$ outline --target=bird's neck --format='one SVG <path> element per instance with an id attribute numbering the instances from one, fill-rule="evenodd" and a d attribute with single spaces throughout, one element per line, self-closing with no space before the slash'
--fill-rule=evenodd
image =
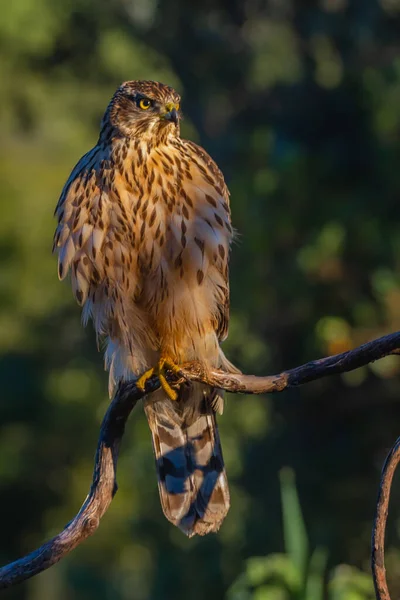
<path id="1" fill-rule="evenodd" d="M 169 145 L 180 136 L 180 132 L 179 125 L 172 124 L 167 124 L 160 122 L 155 122 L 150 126 L 146 121 L 138 122 L 134 128 L 130 127 L 126 128 L 120 126 L 116 127 L 108 119 L 104 119 L 102 123 L 99 139 L 99 144 L 118 145 L 128 145 L 134 148 L 139 142 L 148 147 L 153 147 Z"/>

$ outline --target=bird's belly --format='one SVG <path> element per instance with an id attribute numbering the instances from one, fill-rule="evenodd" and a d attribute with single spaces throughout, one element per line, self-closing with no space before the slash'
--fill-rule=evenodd
<path id="1" fill-rule="evenodd" d="M 168 353 L 173 360 L 179 363 L 195 360 L 212 364 L 218 360 L 218 344 L 214 324 L 215 320 L 216 300 L 213 294 L 214 285 L 213 278 L 213 268 L 209 269 L 201 286 L 193 274 L 187 273 L 187 277 L 181 277 L 180 269 L 164 260 L 144 277 L 142 293 L 139 302 L 140 306 L 148 316 L 149 325 L 158 341 L 160 353 Z"/>

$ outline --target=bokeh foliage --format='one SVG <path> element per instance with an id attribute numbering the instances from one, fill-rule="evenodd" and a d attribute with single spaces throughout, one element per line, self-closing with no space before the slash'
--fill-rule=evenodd
<path id="1" fill-rule="evenodd" d="M 317 547 L 310 556 L 309 549 L 309 542 L 294 479 L 292 469 L 284 468 L 280 472 L 285 553 L 274 553 L 264 557 L 252 557 L 246 561 L 246 568 L 233 583 L 227 594 L 227 600 L 324 600 L 325 596 L 329 600 L 373 600 L 374 590 L 372 579 L 368 574 L 347 565 L 339 565 L 328 574 L 326 572 L 328 553 L 326 548 Z"/>
<path id="2" fill-rule="evenodd" d="M 153 78 L 176 86 L 183 96 L 184 134 L 205 146 L 224 171 L 231 191 L 233 218 L 238 234 L 232 257 L 232 315 L 230 336 L 225 346 L 228 356 L 247 372 L 272 373 L 322 355 L 334 353 L 400 328 L 400 0 L 245 0 L 196 2 L 151 0 L 20 0 L 2 4 L 0 23 L 0 127 L 0 386 L 0 489 L 2 525 L 0 559 L 3 563 L 19 556 L 59 530 L 77 510 L 88 489 L 98 428 L 108 402 L 106 378 L 91 329 L 82 330 L 69 287 L 57 281 L 55 260 L 50 251 L 54 223 L 52 214 L 61 188 L 75 162 L 95 142 L 102 113 L 116 86 L 124 79 Z M 380 468 L 386 451 L 399 433 L 399 360 L 394 356 L 343 377 L 324 380 L 272 398 L 229 398 L 220 425 L 232 496 L 232 509 L 219 535 L 188 541 L 165 520 L 160 509 L 148 429 L 140 407 L 135 410 L 126 433 L 119 465 L 119 491 L 97 534 L 52 570 L 3 596 L 10 599 L 216 599 L 223 598 L 251 558 L 285 552 L 278 472 L 287 464 L 295 469 L 311 557 L 319 547 L 329 549 L 325 573 L 342 564 L 328 598 L 342 598 L 340 590 L 367 568 L 370 530 Z M 393 594 L 400 593 L 400 562 L 395 489 L 388 545 Z"/>

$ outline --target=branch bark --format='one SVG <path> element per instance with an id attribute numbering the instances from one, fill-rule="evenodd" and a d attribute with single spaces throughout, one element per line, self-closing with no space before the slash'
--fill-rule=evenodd
<path id="1" fill-rule="evenodd" d="M 400 461 L 400 438 L 398 438 L 387 457 L 383 469 L 379 489 L 372 533 L 372 545 L 371 563 L 375 592 L 377 600 L 391 600 L 387 584 L 386 575 L 386 571 L 384 563 L 384 554 L 385 534 L 391 488 L 393 478 L 396 468 Z"/>
<path id="2" fill-rule="evenodd" d="M 146 391 L 139 390 L 133 381 L 121 384 L 102 422 L 96 454 L 92 484 L 89 493 L 77 515 L 59 534 L 28 555 L 7 565 L 0 569 L 0 590 L 21 582 L 45 570 L 60 560 L 96 531 L 101 518 L 108 508 L 117 490 L 116 473 L 119 449 L 128 417 L 136 404 L 143 396 L 153 392 L 161 386 L 157 377 L 153 377 L 146 382 Z M 303 365 L 276 375 L 261 377 L 236 373 L 232 374 L 216 370 L 205 373 L 196 362 L 182 367 L 182 375 L 186 380 L 200 381 L 234 393 L 259 394 L 277 392 L 328 376 L 353 370 L 388 355 L 400 352 L 400 331 L 364 344 L 353 350 L 307 363 Z M 391 474 L 387 480 L 382 479 L 381 486 L 383 511 L 387 510 L 392 475 L 391 467 L 384 465 Z M 374 564 L 379 568 L 383 567 L 383 538 L 377 535 L 378 548 L 373 550 Z M 384 536 L 385 518 L 382 522 L 382 515 L 377 533 Z M 390 600 L 389 594 L 376 597 L 380 600 Z M 176 383 L 175 375 L 169 374 L 169 382 Z M 400 455 L 400 449 L 395 456 Z"/>
<path id="3" fill-rule="evenodd" d="M 258 394 L 280 392 L 287 388 L 295 387 L 328 376 L 354 370 L 391 354 L 398 354 L 400 350 L 400 332 L 396 332 L 366 343 L 355 349 L 339 354 L 309 362 L 298 367 L 271 376 L 259 377 L 251 375 L 225 373 L 216 369 L 206 374 L 200 366 L 194 363 L 183 370 L 183 374 L 189 379 L 206 383 L 233 393 Z"/>
<path id="4" fill-rule="evenodd" d="M 56 536 L 28 555 L 5 566 L 0 569 L 0 589 L 5 589 L 32 577 L 58 562 L 66 555 L 96 531 L 103 516 L 117 491 L 116 474 L 118 456 L 120 444 L 124 431 L 126 422 L 132 410 L 138 401 L 144 394 L 134 386 L 120 386 L 102 421 L 96 454 L 92 484 L 88 495 L 79 511 L 72 521 Z M 157 378 L 153 377 L 147 381 L 145 393 L 150 393 L 156 390 L 160 385 Z"/>

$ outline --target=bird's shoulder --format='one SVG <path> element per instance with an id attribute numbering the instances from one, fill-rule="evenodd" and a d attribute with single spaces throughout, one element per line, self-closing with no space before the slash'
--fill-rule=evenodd
<path id="1" fill-rule="evenodd" d="M 111 157 L 111 148 L 103 144 L 98 144 L 83 155 L 73 168 L 62 190 L 55 210 L 55 214 L 59 214 L 63 209 L 67 199 L 74 201 L 74 198 L 83 192 L 86 187 L 94 185 L 94 181 L 98 181 L 98 178 L 104 170 Z"/>
<path id="2" fill-rule="evenodd" d="M 189 157 L 190 161 L 191 170 L 196 170 L 197 168 L 209 183 L 214 186 L 218 194 L 229 204 L 229 190 L 227 186 L 222 172 L 214 160 L 203 147 L 190 140 L 182 139 L 180 137 L 178 148 Z"/>

